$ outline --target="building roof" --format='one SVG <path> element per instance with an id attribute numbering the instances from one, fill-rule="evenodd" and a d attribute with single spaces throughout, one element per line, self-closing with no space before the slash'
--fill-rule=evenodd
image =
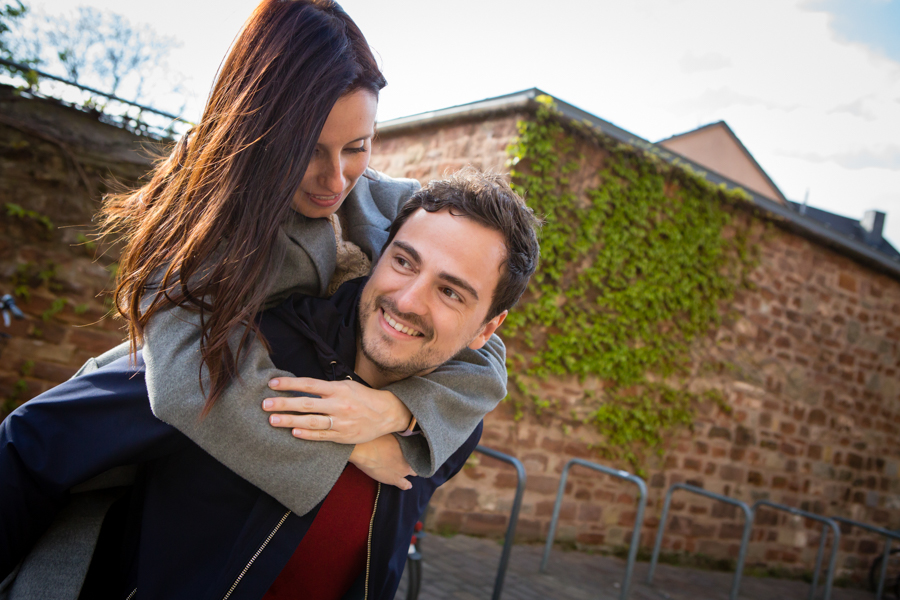
<path id="1" fill-rule="evenodd" d="M 862 222 L 852 218 L 839 215 L 817 208 L 788 200 L 789 205 L 799 213 L 819 222 L 833 231 L 845 235 L 869 246 L 896 260 L 900 261 L 900 253 L 881 235 L 880 227 L 874 232 L 867 230 Z M 871 211 L 878 215 L 883 219 L 885 214 Z"/>
<path id="2" fill-rule="evenodd" d="M 737 150 L 745 162 L 762 181 L 764 188 L 755 190 L 765 194 L 765 188 L 770 188 L 772 193 L 770 197 L 786 204 L 787 200 L 781 191 L 725 121 L 721 120 L 697 128 L 693 130 L 658 141 L 657 144 L 707 165 L 711 170 L 717 170 L 714 166 L 697 156 L 683 151 L 679 152 L 678 148 L 685 147 L 685 143 L 692 139 L 706 137 L 710 135 L 724 134 L 726 138 Z M 718 170 L 722 175 L 739 180 L 738 176 L 723 168 Z M 751 181 L 737 181 L 752 187 Z M 757 180 L 757 186 L 761 183 Z"/>
<path id="3" fill-rule="evenodd" d="M 746 188 L 738 183 L 666 148 L 648 141 L 613 124 L 536 88 L 514 93 L 378 123 L 379 134 L 387 136 L 422 127 L 431 127 L 462 120 L 479 120 L 503 114 L 537 110 L 539 96 L 547 96 L 553 99 L 556 108 L 562 116 L 587 125 L 621 142 L 642 150 L 670 164 L 686 168 L 715 185 L 721 185 L 728 189 L 741 189 L 747 193 L 750 205 L 759 210 L 762 215 L 801 235 L 869 265 L 900 280 L 900 256 L 885 239 L 876 245 L 870 234 L 868 241 L 849 232 L 850 226 L 840 220 L 846 218 L 806 206 L 806 213 L 801 213 L 796 203 L 783 204 Z"/>

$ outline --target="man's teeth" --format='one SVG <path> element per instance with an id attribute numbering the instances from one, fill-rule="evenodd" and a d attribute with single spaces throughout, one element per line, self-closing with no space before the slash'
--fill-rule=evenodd
<path id="1" fill-rule="evenodd" d="M 393 328 L 398 331 L 406 334 L 412 336 L 421 336 L 421 333 L 409 328 L 402 325 L 393 319 L 386 313 L 383 312 L 385 319 L 389 324 Z"/>

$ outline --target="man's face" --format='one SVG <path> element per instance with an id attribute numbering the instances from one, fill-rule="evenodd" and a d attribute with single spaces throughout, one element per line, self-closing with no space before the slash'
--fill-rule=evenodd
<path id="1" fill-rule="evenodd" d="M 448 209 L 432 213 L 419 208 L 403 225 L 376 265 L 363 291 L 360 303 L 360 351 L 357 357 L 357 372 L 371 384 L 377 387 L 409 376 L 427 373 L 448 360 L 465 347 L 479 349 L 505 318 L 506 312 L 485 322 L 506 252 L 502 235 L 465 217 L 451 215 Z"/>

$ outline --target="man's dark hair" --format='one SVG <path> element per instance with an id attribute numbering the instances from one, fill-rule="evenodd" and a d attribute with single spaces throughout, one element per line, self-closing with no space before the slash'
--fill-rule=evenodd
<path id="1" fill-rule="evenodd" d="M 490 229 L 500 232 L 505 240 L 506 256 L 487 316 L 486 321 L 513 307 L 524 292 L 531 277 L 537 268 L 540 250 L 537 233 L 541 223 L 524 201 L 499 174 L 481 172 L 471 167 L 466 167 L 443 180 L 434 180 L 414 194 L 401 209 L 391 227 L 385 248 L 389 245 L 408 218 L 420 208 L 428 212 L 436 212 L 448 208 L 452 215 L 466 217 Z"/>

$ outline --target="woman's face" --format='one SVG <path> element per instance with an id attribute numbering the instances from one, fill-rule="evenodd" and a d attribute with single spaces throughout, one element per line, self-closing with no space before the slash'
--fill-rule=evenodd
<path id="1" fill-rule="evenodd" d="M 310 218 L 324 218 L 336 212 L 368 166 L 374 129 L 377 105 L 377 97 L 369 91 L 359 90 L 342 97 L 336 102 L 325 123 L 308 167 L 292 201 L 293 209 Z"/>

